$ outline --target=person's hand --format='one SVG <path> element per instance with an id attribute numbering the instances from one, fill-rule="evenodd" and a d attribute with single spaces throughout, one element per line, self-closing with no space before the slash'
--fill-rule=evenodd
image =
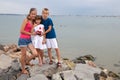
<path id="1" fill-rule="evenodd" d="M 43 39 L 42 44 L 45 44 L 46 43 L 46 39 Z"/>
<path id="2" fill-rule="evenodd" d="M 32 32 L 31 35 L 36 35 L 36 32 Z"/>

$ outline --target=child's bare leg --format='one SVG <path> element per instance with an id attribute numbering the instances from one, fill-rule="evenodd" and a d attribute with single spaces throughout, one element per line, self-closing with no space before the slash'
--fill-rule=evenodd
<path id="1" fill-rule="evenodd" d="M 40 50 L 41 56 L 42 63 L 45 64 L 45 63 L 43 59 L 44 54 L 44 50 Z"/>
<path id="2" fill-rule="evenodd" d="M 50 61 L 49 65 L 50 64 L 54 63 L 52 61 L 52 57 L 51 48 L 48 48 L 48 54 Z"/>
<path id="3" fill-rule="evenodd" d="M 29 44 L 28 47 L 32 52 L 32 55 L 28 57 L 30 58 L 27 60 L 27 64 L 30 64 L 30 61 L 34 58 L 38 56 L 38 54 L 36 50 L 32 44 Z M 31 63 L 31 65 L 32 65 L 32 64 Z"/>
<path id="4" fill-rule="evenodd" d="M 43 66 L 42 65 L 41 53 L 40 49 L 36 49 L 38 53 L 39 65 L 39 66 Z"/>
<path id="5" fill-rule="evenodd" d="M 56 53 L 58 61 L 59 63 L 60 61 L 60 52 L 59 48 L 55 48 Z"/>
<path id="6" fill-rule="evenodd" d="M 24 74 L 28 74 L 28 72 L 29 71 L 25 70 L 25 66 L 26 62 L 25 64 L 26 60 L 26 49 L 27 51 L 26 47 L 21 47 L 21 56 L 20 60 L 22 69 L 22 73 Z"/>

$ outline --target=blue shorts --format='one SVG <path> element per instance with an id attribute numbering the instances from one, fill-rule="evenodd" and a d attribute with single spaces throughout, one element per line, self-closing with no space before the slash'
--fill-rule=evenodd
<path id="1" fill-rule="evenodd" d="M 19 38 L 18 42 L 18 46 L 22 47 L 26 47 L 30 44 L 32 43 L 31 37 L 30 39 L 27 39 Z"/>

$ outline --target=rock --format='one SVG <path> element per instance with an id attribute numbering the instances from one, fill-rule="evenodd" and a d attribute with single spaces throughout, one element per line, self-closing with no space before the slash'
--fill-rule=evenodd
<path id="1" fill-rule="evenodd" d="M 15 71 L 20 69 L 20 64 L 17 59 L 16 59 L 12 61 L 11 66 L 14 71 L 15 69 Z"/>
<path id="2" fill-rule="evenodd" d="M 71 70 L 75 68 L 75 65 L 72 61 L 68 60 L 64 60 L 64 64 L 65 62 L 69 68 L 70 70 L 71 68 Z"/>
<path id="3" fill-rule="evenodd" d="M 86 56 L 81 56 L 73 60 L 74 63 L 79 63 L 86 64 L 86 61 L 93 61 L 91 62 L 95 61 L 95 57 L 94 57 L 91 55 L 84 55 Z"/>
<path id="4" fill-rule="evenodd" d="M 9 46 L 7 45 L 4 46 L 4 50 L 6 53 L 9 49 Z"/>
<path id="5" fill-rule="evenodd" d="M 48 80 L 45 75 L 41 74 L 36 74 L 38 75 L 32 76 L 33 77 L 26 79 L 29 80 Z"/>
<path id="6" fill-rule="evenodd" d="M 98 73 L 94 73 L 94 80 L 99 80 L 100 79 L 100 75 Z"/>
<path id="7" fill-rule="evenodd" d="M 53 74 L 52 79 L 53 80 L 65 80 L 63 79 L 62 79 L 59 73 L 55 73 L 57 74 Z"/>
<path id="8" fill-rule="evenodd" d="M 120 64 L 114 64 L 115 67 L 120 67 Z"/>
<path id="9" fill-rule="evenodd" d="M 108 74 L 109 77 L 117 78 L 120 79 L 120 76 L 115 73 L 111 71 L 109 71 Z"/>
<path id="10" fill-rule="evenodd" d="M 101 71 L 101 69 L 92 67 L 86 64 L 76 64 L 75 71 L 74 69 L 74 73 L 79 79 L 88 80 L 94 80 L 94 73 L 98 73 L 98 75 Z"/>
<path id="11" fill-rule="evenodd" d="M 17 52 L 21 51 L 20 50 L 20 48 L 18 48 L 16 44 L 11 44 L 3 46 L 3 50 L 8 53 Z"/>
<path id="12" fill-rule="evenodd" d="M 0 50 L 4 50 L 4 45 L 0 44 Z"/>
<path id="13" fill-rule="evenodd" d="M 18 80 L 27 80 L 28 77 L 29 79 L 29 75 L 25 74 L 23 74 L 16 79 Z"/>
<path id="14" fill-rule="evenodd" d="M 0 55 L 6 53 L 2 50 L 0 50 Z"/>
<path id="15" fill-rule="evenodd" d="M 14 53 L 8 54 L 11 58 L 15 59 L 19 59 L 21 56 L 21 52 L 16 52 Z"/>
<path id="16" fill-rule="evenodd" d="M 100 75 L 100 79 L 101 78 L 106 80 L 107 76 L 107 74 L 105 72 L 101 71 Z"/>
<path id="17" fill-rule="evenodd" d="M 10 57 L 5 55 L 6 54 L 2 54 L 0 57 L 0 68 L 2 69 L 6 69 L 11 66 L 12 61 L 13 61 Z"/>
<path id="18" fill-rule="evenodd" d="M 76 80 L 75 76 L 74 75 L 74 71 L 72 70 L 68 70 L 70 71 L 65 71 L 61 72 L 64 74 L 64 80 Z"/>

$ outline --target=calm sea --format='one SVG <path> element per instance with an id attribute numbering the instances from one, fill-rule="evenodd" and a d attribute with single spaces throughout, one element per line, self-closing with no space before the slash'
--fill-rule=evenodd
<path id="1" fill-rule="evenodd" d="M 87 54 L 90 54 L 96 57 L 97 58 L 95 63 L 100 66 L 104 67 L 117 72 L 120 71 L 120 31 L 120 17 L 99 17 L 81 16 L 51 16 L 54 22 L 54 26 L 56 30 L 57 36 L 58 41 L 61 52 L 62 57 L 65 57 L 73 59 L 76 57 Z M 8 15 L 0 15 L 0 43 L 2 44 L 17 43 L 19 36 L 20 28 L 22 21 L 25 17 L 26 16 Z M 117 65 L 119 66 L 116 66 Z"/>

